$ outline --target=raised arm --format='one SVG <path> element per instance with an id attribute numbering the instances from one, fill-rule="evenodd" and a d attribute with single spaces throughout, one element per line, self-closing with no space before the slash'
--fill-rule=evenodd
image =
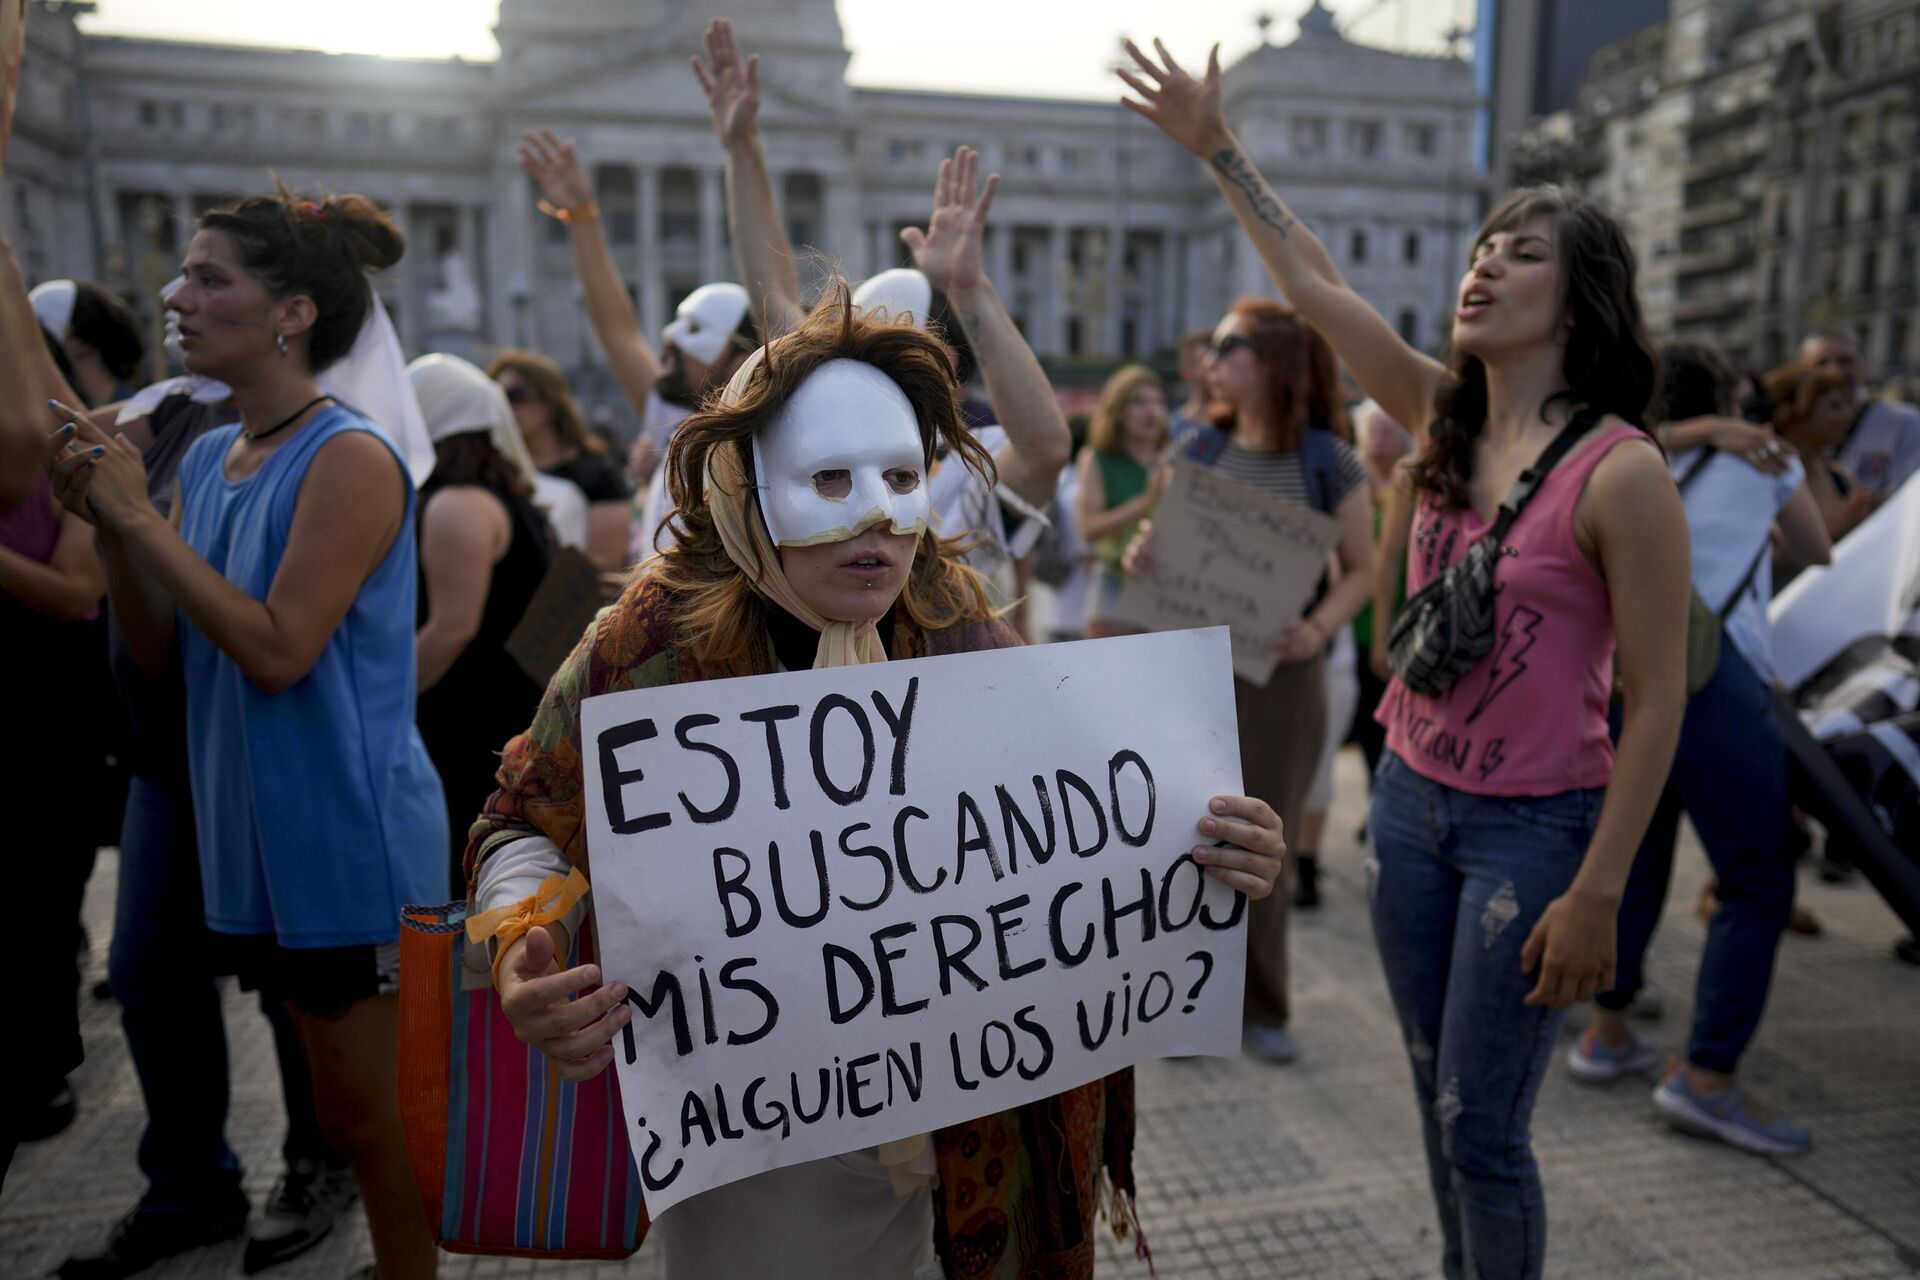
<path id="1" fill-rule="evenodd" d="M 730 21 L 714 18 L 705 32 L 707 62 L 695 54 L 690 63 L 707 97 L 711 120 L 725 153 L 726 203 L 730 236 L 742 284 L 748 290 L 763 333 L 770 337 L 790 330 L 804 314 L 793 249 L 778 210 L 757 126 L 760 97 L 759 60 L 757 54 L 742 60 Z"/>
<path id="2" fill-rule="evenodd" d="M 1054 496 L 1060 471 L 1071 459 L 1071 435 L 1051 384 L 983 269 L 981 241 L 999 175 L 989 175 L 983 187 L 978 184 L 979 155 L 964 145 L 941 164 L 936 181 L 933 211 L 926 229 L 906 228 L 900 233 L 917 266 L 933 286 L 946 295 L 950 309 L 970 340 L 992 403 L 1009 442 L 995 457 L 1000 482 L 1033 507 L 1044 510 Z"/>
<path id="3" fill-rule="evenodd" d="M 40 324 L 33 313 L 26 286 L 10 242 L 0 234 L 0 389 L 0 436 L 15 447 L 0 449 L 0 506 L 24 500 L 40 477 L 41 442 L 45 439 L 46 403 L 52 397 L 71 404 L 79 399 L 63 380 L 47 347 Z"/>
<path id="4" fill-rule="evenodd" d="M 1122 98 L 1125 104 L 1203 160 L 1276 283 L 1299 314 L 1328 340 L 1366 394 L 1423 440 L 1433 409 L 1434 394 L 1446 373 L 1441 365 L 1405 342 L 1393 327 L 1346 284 L 1319 239 L 1287 209 L 1252 163 L 1224 119 L 1217 44 L 1211 51 L 1204 79 L 1194 79 L 1156 39 L 1157 63 L 1129 41 L 1125 45 L 1138 70 L 1120 69 L 1117 74 L 1141 99 Z"/>
<path id="5" fill-rule="evenodd" d="M 545 201 L 567 224 L 576 277 L 582 288 L 589 320 L 602 351 L 635 412 L 643 416 L 660 371 L 657 356 L 643 333 L 622 273 L 613 258 L 590 182 L 572 141 L 559 138 L 551 129 L 524 132 L 518 151 L 520 165 L 540 186 Z"/>

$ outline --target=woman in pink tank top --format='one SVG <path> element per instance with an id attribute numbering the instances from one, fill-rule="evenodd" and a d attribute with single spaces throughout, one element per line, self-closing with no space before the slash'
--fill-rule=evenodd
<path id="1" fill-rule="evenodd" d="M 1632 250 L 1618 224 L 1592 204 L 1555 188 L 1517 191 L 1483 224 L 1459 290 L 1449 365 L 1420 354 L 1344 282 L 1323 245 L 1277 198 L 1224 122 L 1217 48 L 1203 76 L 1130 48 L 1139 68 L 1120 73 L 1141 100 L 1129 104 L 1205 162 L 1274 280 L 1301 316 L 1328 339 L 1368 395 L 1417 435 L 1423 452 L 1412 474 L 1418 506 L 1409 555 L 1410 590 L 1443 572 L 1491 525 L 1502 499 L 1582 410 L 1593 422 L 1541 484 L 1501 543 L 1492 650 L 1438 698 L 1419 697 L 1395 680 L 1380 709 L 1391 749 L 1375 781 L 1369 891 L 1377 944 L 1414 1076 L 1449 1279 L 1530 1280 L 1543 1272 L 1547 1214 L 1528 1135 L 1531 1111 L 1564 1007 L 1612 986 L 1618 904 L 1639 842 L 1667 777 L 1685 703 L 1684 655 L 1690 571 L 1686 517 L 1661 454 L 1637 427 L 1655 388 L 1656 361 L 1641 326 Z M 1617 764 L 1609 748 L 1606 714 L 1616 657 L 1625 713 Z"/>

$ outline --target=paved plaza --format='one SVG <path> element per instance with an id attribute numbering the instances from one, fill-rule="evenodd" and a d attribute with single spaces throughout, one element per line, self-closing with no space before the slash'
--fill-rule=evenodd
<path id="1" fill-rule="evenodd" d="M 1787 938 L 1768 1018 L 1743 1071 L 1753 1090 L 1814 1130 L 1815 1150 L 1796 1161 L 1766 1161 L 1670 1133 L 1658 1123 L 1642 1085 L 1592 1089 L 1571 1083 L 1557 1063 L 1537 1110 L 1536 1133 L 1552 1218 L 1549 1276 L 1646 1280 L 1889 1280 L 1920 1274 L 1920 969 L 1895 963 L 1890 948 L 1905 931 L 1865 884 L 1828 888 L 1806 875 L 1800 896 L 1827 927 L 1824 938 Z M 1161 1277 L 1311 1277 L 1317 1280 L 1413 1280 L 1438 1275 L 1438 1251 L 1408 1077 L 1365 920 L 1359 823 L 1365 790 L 1357 756 L 1341 758 L 1341 805 L 1330 826 L 1325 907 L 1298 917 L 1293 939 L 1299 1063 L 1277 1068 L 1248 1059 L 1150 1063 L 1140 1069 L 1139 1206 Z M 75 1126 L 55 1140 L 21 1149 L 0 1201 L 0 1279 L 43 1276 L 75 1248 L 89 1245 L 141 1192 L 134 1154 L 144 1115 L 112 1005 L 85 1002 L 86 1063 L 73 1079 L 83 1108 Z M 258 1203 L 275 1180 L 282 1114 L 268 1029 L 247 997 L 231 992 L 227 1004 L 235 1074 L 230 1137 L 246 1162 L 248 1188 Z M 1667 1013 L 1647 1030 L 1667 1052 L 1682 1047 L 1703 928 L 1691 910 L 1706 867 L 1689 840 L 1649 969 Z M 447 1257 L 443 1277 L 658 1277 L 644 1256 L 631 1264 L 555 1264 Z M 371 1257 L 358 1212 L 311 1254 L 265 1274 L 278 1280 L 339 1279 Z M 88 983 L 101 974 L 110 924 L 115 859 L 104 851 L 86 905 L 94 949 Z M 158 1280 L 239 1275 L 239 1243 L 181 1257 L 146 1274 Z M 1108 1239 L 1100 1274 L 1113 1278 L 1148 1274 Z"/>

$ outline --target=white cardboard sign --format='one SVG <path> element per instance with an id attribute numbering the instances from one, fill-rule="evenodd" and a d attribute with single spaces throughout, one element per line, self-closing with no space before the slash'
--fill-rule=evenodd
<path id="1" fill-rule="evenodd" d="M 1176 461 L 1174 479 L 1154 516 L 1151 572 L 1129 574 L 1114 609 L 1121 618 L 1154 632 L 1220 624 L 1230 628 L 1234 674 L 1264 688 L 1279 662 L 1273 645 L 1287 625 L 1299 619 L 1329 561 L 1341 527 L 1336 519 L 1233 480 L 1216 469 L 1183 459 Z"/>
<path id="2" fill-rule="evenodd" d="M 594 904 L 605 981 L 627 983 L 634 1021 L 612 1041 L 631 1145 L 652 1215 L 702 1190 L 770 1169 L 879 1145 L 1046 1097 L 1156 1055 L 1238 1053 L 1244 970 L 1245 898 L 1204 876 L 1190 858 L 1211 796 L 1242 791 L 1226 632 L 1217 628 L 679 685 L 596 696 L 583 705 L 583 751 Z"/>

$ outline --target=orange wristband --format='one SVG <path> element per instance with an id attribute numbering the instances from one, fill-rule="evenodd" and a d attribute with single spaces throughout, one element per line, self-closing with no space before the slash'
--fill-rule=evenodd
<path id="1" fill-rule="evenodd" d="M 588 220 L 599 217 L 599 208 L 596 200 L 590 200 L 582 204 L 570 207 L 558 207 L 543 199 L 536 205 L 540 212 L 570 226 L 575 220 Z"/>
<path id="2" fill-rule="evenodd" d="M 465 923 L 469 942 L 478 943 L 490 938 L 497 943 L 492 969 L 496 987 L 498 965 L 510 945 L 535 928 L 561 920 L 591 888 L 586 877 L 575 866 L 564 880 L 557 874 L 547 875 L 534 894 L 515 903 L 494 909 L 469 918 Z"/>

